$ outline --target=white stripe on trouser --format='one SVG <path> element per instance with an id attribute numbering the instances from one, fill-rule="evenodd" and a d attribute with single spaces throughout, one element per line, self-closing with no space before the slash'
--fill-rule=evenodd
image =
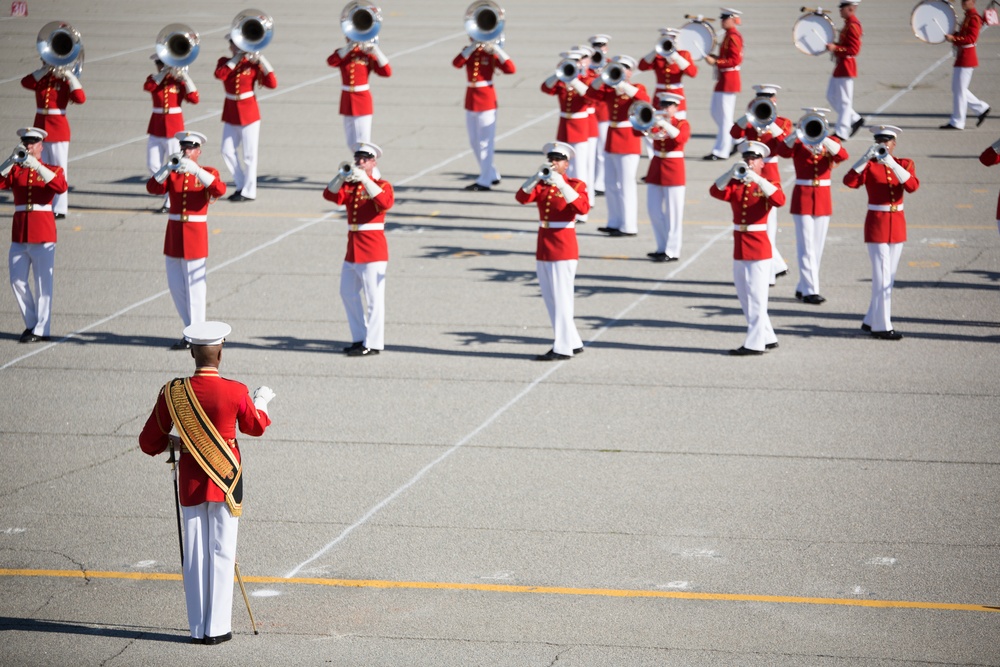
<path id="1" fill-rule="evenodd" d="M 610 125 L 610 121 L 603 121 L 598 123 L 598 128 L 597 147 L 595 155 L 595 165 L 594 186 L 596 191 L 606 192 L 606 145 L 607 135 Z M 592 205 L 594 200 L 591 200 Z"/>
<path id="2" fill-rule="evenodd" d="M 10 281 L 12 289 L 22 314 L 26 329 L 31 329 L 36 336 L 50 336 L 50 319 L 56 242 L 47 243 L 11 243 L 8 261 Z M 29 270 L 34 273 L 34 295 L 29 283 Z"/>
<path id="3" fill-rule="evenodd" d="M 850 137 L 852 125 L 862 117 L 853 109 L 854 79 L 849 77 L 830 77 L 826 97 L 832 109 L 838 116 L 834 131 L 839 137 L 846 139 Z"/>
<path id="4" fill-rule="evenodd" d="M 793 214 L 796 232 L 797 252 L 797 259 L 799 270 L 799 279 L 795 290 L 805 296 L 820 294 L 820 282 L 819 278 L 821 261 L 830 220 L 830 216 L 818 216 Z"/>
<path id="5" fill-rule="evenodd" d="M 636 178 L 640 156 L 636 154 L 626 154 L 606 153 L 606 202 L 608 214 L 608 227 L 620 230 L 625 233 L 637 233 L 638 229 L 637 224 L 637 187 Z"/>
<path id="6" fill-rule="evenodd" d="M 180 145 L 178 140 L 172 137 L 159 137 L 148 134 L 147 147 L 147 167 L 151 175 L 156 173 L 161 167 L 169 155 L 180 152 Z M 164 197 L 164 206 L 169 206 L 169 191 Z"/>
<path id="7" fill-rule="evenodd" d="M 902 250 L 902 243 L 891 244 L 881 243 L 866 243 L 872 266 L 872 289 L 870 306 L 863 320 L 867 324 L 876 332 L 892 330 L 891 317 L 891 293 Z"/>
<path id="8" fill-rule="evenodd" d="M 664 186 L 649 184 L 647 188 L 647 207 L 656 243 L 656 252 L 664 253 L 673 258 L 678 258 L 681 252 L 682 242 L 682 228 L 686 185 L 670 186 Z"/>
<path id="9" fill-rule="evenodd" d="M 176 309 L 186 327 L 194 323 L 204 322 L 206 317 L 207 287 L 207 281 L 206 258 L 186 260 L 182 258 L 166 256 L 165 261 L 168 286 Z"/>
<path id="10" fill-rule="evenodd" d="M 536 270 L 543 298 L 554 332 L 553 352 L 571 357 L 574 349 L 580 348 L 583 344 L 574 322 L 574 283 L 578 260 L 563 260 L 559 261 L 536 261 Z"/>
<path id="11" fill-rule="evenodd" d="M 342 268 L 340 286 L 340 295 L 346 311 L 352 342 L 363 341 L 365 347 L 378 350 L 384 349 L 385 283 L 387 261 L 363 263 L 353 263 L 344 261 Z M 362 300 L 362 292 L 367 306 L 367 311 Z"/>
<path id="12" fill-rule="evenodd" d="M 69 142 L 55 142 L 49 143 L 47 142 L 43 144 L 41 161 L 44 163 L 61 167 L 68 184 L 70 182 L 68 172 L 68 160 Z M 68 190 L 67 193 L 57 194 L 53 197 L 52 204 L 54 214 L 61 214 L 65 215 L 68 211 Z"/>
<path id="13" fill-rule="evenodd" d="M 772 250 L 771 269 L 772 274 L 770 278 L 770 284 L 775 285 L 777 274 L 788 270 L 788 265 L 777 248 L 776 239 L 778 228 L 777 219 L 778 207 L 772 207 L 769 211 L 767 219 L 767 233 Z"/>
<path id="14" fill-rule="evenodd" d="M 748 324 L 747 336 L 742 346 L 752 350 L 764 351 L 766 344 L 778 342 L 767 313 L 768 301 L 768 276 L 770 269 L 768 260 L 749 261 L 745 260 L 734 260 L 733 265 L 734 281 L 741 307 Z"/>
<path id="15" fill-rule="evenodd" d="M 711 115 L 718 127 L 718 131 L 716 141 L 712 151 L 714 155 L 727 159 L 732 151 L 733 141 L 730 132 L 732 126 L 736 99 L 736 93 L 713 92 L 711 102 Z"/>
<path id="16" fill-rule="evenodd" d="M 192 638 L 215 637 L 231 632 L 232 604 L 234 589 L 235 560 L 238 531 L 238 518 L 232 516 L 225 503 L 207 502 L 198 505 L 182 507 L 184 530 L 184 552 L 183 579 L 190 631 Z"/>
<path id="17" fill-rule="evenodd" d="M 240 192 L 244 196 L 251 199 L 256 198 L 260 120 L 248 125 L 243 126 L 224 123 L 221 150 L 223 159 L 233 178 L 236 192 Z M 239 150 L 242 146 L 242 159 L 239 155 Z"/>
<path id="18" fill-rule="evenodd" d="M 965 128 L 967 113 L 970 109 L 976 117 L 989 109 L 989 105 L 974 95 L 969 89 L 974 68 L 956 67 L 953 70 L 952 84 L 953 110 L 949 123 L 953 126 L 961 129 Z"/>
<path id="19" fill-rule="evenodd" d="M 494 164 L 494 148 L 496 128 L 497 109 L 479 112 L 467 111 L 466 116 L 467 131 L 472 151 L 480 171 L 476 181 L 480 186 L 492 187 L 492 182 L 501 178 Z"/>
<path id="20" fill-rule="evenodd" d="M 569 177 L 578 179 L 583 181 L 587 187 L 589 200 L 593 206 L 592 194 L 593 188 L 594 159 L 593 150 L 595 142 L 586 141 L 578 143 L 568 144 L 575 150 L 575 156 L 570 162 L 567 173 Z M 587 214 L 577 216 L 577 220 L 583 221 L 587 221 Z"/>

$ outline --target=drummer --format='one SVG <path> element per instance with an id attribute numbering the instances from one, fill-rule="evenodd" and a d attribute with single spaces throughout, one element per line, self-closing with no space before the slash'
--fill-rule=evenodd
<path id="1" fill-rule="evenodd" d="M 834 133 L 838 139 L 843 140 L 854 135 L 864 124 L 865 119 L 853 109 L 854 80 L 857 76 L 856 58 L 860 51 L 862 40 L 862 26 L 855 13 L 860 0 L 842 0 L 839 5 L 840 17 L 846 21 L 836 43 L 827 43 L 827 50 L 831 52 L 835 60 L 835 67 L 829 82 L 826 97 L 832 108 L 838 115 Z"/>
<path id="2" fill-rule="evenodd" d="M 733 142 L 730 132 L 733 120 L 736 96 L 741 90 L 740 70 L 743 59 L 743 35 L 736 29 L 741 23 L 741 11 L 729 8 L 721 8 L 721 25 L 725 32 L 718 55 L 705 54 L 705 61 L 716 68 L 716 81 L 711 104 L 711 114 L 718 127 L 716 142 L 711 153 L 705 156 L 703 160 L 727 160 L 733 152 Z"/>
<path id="3" fill-rule="evenodd" d="M 945 39 L 954 45 L 956 53 L 952 79 L 953 111 L 948 123 L 939 129 L 964 130 L 968 109 L 977 115 L 977 127 L 983 123 L 990 111 L 990 105 L 977 97 L 968 89 L 974 70 L 978 65 L 976 46 L 983 20 L 976 8 L 975 0 L 962 0 L 962 7 L 965 13 L 962 24 L 954 34 L 945 34 Z"/>

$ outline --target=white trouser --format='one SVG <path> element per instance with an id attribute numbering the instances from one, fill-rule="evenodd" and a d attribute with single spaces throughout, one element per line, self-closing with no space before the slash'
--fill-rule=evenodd
<path id="1" fill-rule="evenodd" d="M 537 275 L 543 298 L 554 332 L 553 352 L 571 357 L 574 349 L 580 348 L 583 344 L 574 322 L 574 283 L 578 260 L 563 260 L 559 261 L 536 261 Z"/>
<path id="2" fill-rule="evenodd" d="M 47 243 L 12 243 L 9 250 L 9 275 L 12 289 L 22 314 L 26 329 L 31 329 L 36 336 L 50 336 L 50 319 L 56 242 Z M 34 279 L 34 296 L 29 283 L 29 270 L 33 271 Z"/>
<path id="3" fill-rule="evenodd" d="M 575 157 L 570 163 L 567 171 L 567 175 L 572 178 L 582 180 L 587 187 L 589 197 L 593 189 L 593 180 L 594 166 L 593 162 L 594 156 L 592 151 L 594 142 L 586 141 L 578 143 L 568 144 L 575 150 Z M 577 220 L 582 221 L 587 221 L 587 214 L 577 216 Z M 593 199 L 588 200 L 593 204 Z"/>
<path id="4" fill-rule="evenodd" d="M 207 286 L 207 277 L 206 258 L 186 260 L 182 258 L 166 256 L 165 261 L 168 286 L 176 309 L 186 327 L 194 323 L 204 322 L 206 318 Z"/>
<path id="5" fill-rule="evenodd" d="M 961 129 L 965 128 L 967 111 L 971 110 L 976 117 L 989 109 L 989 105 L 974 95 L 969 89 L 974 68 L 960 67 L 954 67 L 952 81 L 953 111 L 949 123 L 953 126 Z"/>
<path id="6" fill-rule="evenodd" d="M 765 351 L 765 345 L 778 342 L 767 312 L 768 302 L 768 277 L 770 269 L 770 260 L 751 261 L 745 260 L 734 260 L 733 265 L 734 280 L 741 307 L 748 324 L 747 336 L 743 344 L 745 348 L 758 351 Z"/>
<path id="7" fill-rule="evenodd" d="M 363 116 L 343 116 L 346 144 L 349 151 L 353 152 L 358 143 L 371 143 L 372 114 Z M 373 170 L 372 176 L 376 179 L 380 179 L 381 175 L 377 165 Z"/>
<path id="8" fill-rule="evenodd" d="M 793 214 L 796 232 L 797 252 L 797 260 L 799 268 L 799 279 L 795 290 L 804 296 L 820 294 L 820 283 L 819 278 L 822 256 L 829 225 L 830 216 L 818 216 Z"/>
<path id="9" fill-rule="evenodd" d="M 788 265 L 777 248 L 776 237 L 778 229 L 777 219 L 778 207 L 772 207 L 769 211 L 766 223 L 767 225 L 767 233 L 772 250 L 770 285 L 775 285 L 777 274 L 788 270 Z"/>
<path id="10" fill-rule="evenodd" d="M 605 173 L 606 149 L 606 144 L 607 136 L 610 125 L 610 121 L 603 121 L 598 123 L 598 129 L 597 146 L 595 156 L 595 167 L 594 184 L 595 190 L 603 193 L 606 192 Z"/>
<path id="11" fill-rule="evenodd" d="M 496 128 L 497 109 L 479 112 L 467 111 L 466 116 L 467 131 L 472 152 L 476 159 L 480 172 L 476 181 L 481 187 L 492 187 L 492 182 L 500 180 L 500 175 L 494 164 L 494 148 Z"/>
<path id="12" fill-rule="evenodd" d="M 843 139 L 850 138 L 853 124 L 862 117 L 853 109 L 854 79 L 849 77 L 831 77 L 829 81 L 826 96 L 831 108 L 838 116 L 833 132 Z"/>
<path id="13" fill-rule="evenodd" d="M 712 153 L 721 158 L 728 159 L 732 151 L 733 141 L 730 132 L 733 122 L 736 97 L 736 93 L 726 93 L 714 91 L 712 95 L 711 106 L 711 115 L 718 128 L 718 133 Z"/>
<path id="14" fill-rule="evenodd" d="M 342 268 L 340 286 L 340 294 L 344 305 L 353 342 L 363 341 L 364 346 L 371 349 L 384 350 L 385 283 L 387 261 L 363 263 L 353 263 L 344 261 Z M 367 306 L 367 311 L 362 300 L 362 292 Z"/>
<path id="15" fill-rule="evenodd" d="M 636 154 L 627 154 L 607 153 L 605 162 L 606 172 L 606 194 L 608 217 L 607 227 L 617 229 L 625 233 L 637 233 L 638 229 L 637 224 L 637 186 L 636 179 L 640 156 Z"/>
<path id="16" fill-rule="evenodd" d="M 172 137 L 159 137 L 148 134 L 147 147 L 147 167 L 151 175 L 155 174 L 163 165 L 167 157 L 172 154 L 180 152 L 180 145 L 178 140 Z M 164 206 L 169 206 L 169 191 L 164 197 Z"/>
<path id="17" fill-rule="evenodd" d="M 260 121 L 256 121 L 248 125 L 243 126 L 224 123 L 221 149 L 222 157 L 234 180 L 235 190 L 250 199 L 256 198 L 259 136 L 260 128 Z M 242 160 L 237 151 L 242 147 Z"/>
<path id="18" fill-rule="evenodd" d="M 43 145 L 41 161 L 47 164 L 55 165 L 61 167 L 68 183 L 69 183 L 68 168 L 68 162 L 69 142 L 45 142 Z M 56 194 L 52 201 L 53 213 L 65 215 L 68 211 L 68 190 L 67 193 Z"/>
<path id="19" fill-rule="evenodd" d="M 862 322 L 869 325 L 874 332 L 889 331 L 893 329 L 891 322 L 891 293 L 902 250 L 902 243 L 891 244 L 881 243 L 866 243 L 872 266 L 872 289 L 870 306 Z"/>
<path id="20" fill-rule="evenodd" d="M 590 171 L 585 180 L 588 188 L 588 198 L 591 208 L 594 207 L 596 199 L 596 178 L 599 143 L 597 137 L 591 137 L 587 143 L 591 161 L 590 166 Z"/>
<path id="21" fill-rule="evenodd" d="M 682 242 L 682 230 L 686 185 L 670 186 L 664 186 L 649 184 L 647 188 L 647 207 L 656 243 L 656 252 L 665 254 L 672 258 L 678 258 L 681 252 Z"/>
<path id="22" fill-rule="evenodd" d="M 192 638 L 215 637 L 231 632 L 232 604 L 239 518 L 233 517 L 224 502 L 206 502 L 198 505 L 181 507 L 184 526 L 184 550 L 183 579 L 190 631 Z"/>

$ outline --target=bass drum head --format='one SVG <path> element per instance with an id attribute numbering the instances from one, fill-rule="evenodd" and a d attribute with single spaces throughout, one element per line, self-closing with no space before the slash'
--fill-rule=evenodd
<path id="1" fill-rule="evenodd" d="M 793 28 L 793 40 L 796 47 L 805 54 L 815 56 L 827 53 L 827 44 L 834 42 L 834 26 L 832 20 L 825 14 L 810 13 L 802 16 L 797 20 Z"/>
<path id="2" fill-rule="evenodd" d="M 690 52 L 694 60 L 701 60 L 714 49 L 716 41 L 715 31 L 708 23 L 701 21 L 691 21 L 682 27 L 678 32 L 675 42 L 676 49 Z"/>
<path id="3" fill-rule="evenodd" d="M 911 26 L 917 38 L 927 43 L 936 44 L 946 41 L 944 36 L 955 31 L 957 18 L 954 8 L 951 3 L 944 0 L 923 0 L 913 10 L 911 17 Z"/>

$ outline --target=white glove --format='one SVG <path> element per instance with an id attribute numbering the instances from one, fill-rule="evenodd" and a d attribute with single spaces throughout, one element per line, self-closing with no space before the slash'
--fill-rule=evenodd
<path id="1" fill-rule="evenodd" d="M 551 169 L 552 165 L 548 162 L 540 166 L 536 174 L 535 178 L 540 181 L 551 182 L 552 177 L 555 172 Z M 545 173 L 547 170 L 547 174 Z"/>
<path id="2" fill-rule="evenodd" d="M 214 182 L 216 177 L 212 173 L 195 164 L 196 170 L 193 172 L 198 180 L 207 188 L 211 186 Z"/>
<path id="3" fill-rule="evenodd" d="M 163 81 L 169 72 L 168 68 L 163 68 L 158 72 L 152 75 L 153 81 L 158 85 L 162 84 Z"/>
<path id="4" fill-rule="evenodd" d="M 530 194 L 533 190 L 535 186 L 539 183 L 540 179 L 537 173 L 530 177 L 522 184 L 521 189 L 525 194 Z"/>
<path id="5" fill-rule="evenodd" d="M 468 59 L 475 50 L 478 45 L 474 43 L 468 45 L 462 50 L 461 55 L 464 59 Z"/>
<path id="6" fill-rule="evenodd" d="M 765 128 L 764 127 L 764 132 L 769 133 L 773 137 L 778 137 L 782 134 L 783 130 L 776 122 L 773 122 Z"/>
<path id="7" fill-rule="evenodd" d="M 732 179 L 734 178 L 734 170 L 736 165 L 728 170 L 715 181 L 715 186 L 720 190 L 724 190 Z"/>
<path id="8" fill-rule="evenodd" d="M 758 185 L 765 196 L 771 198 L 778 189 L 776 185 L 749 171 L 749 175 L 755 176 L 754 182 Z"/>
<path id="9" fill-rule="evenodd" d="M 44 66 L 38 69 L 32 73 L 33 78 L 37 81 L 44 77 L 52 68 L 48 65 L 44 65 Z"/>
<path id="10" fill-rule="evenodd" d="M 841 147 L 839 144 L 830 137 L 825 137 L 822 142 L 822 146 L 826 149 L 828 153 L 832 156 L 839 154 Z"/>
<path id="11" fill-rule="evenodd" d="M 996 142 L 991 145 L 991 147 L 995 152 L 1000 153 L 1000 140 L 997 140 Z"/>
<path id="12" fill-rule="evenodd" d="M 586 95 L 587 89 L 586 85 L 580 79 L 575 79 L 567 84 L 571 89 L 579 95 L 582 96 Z"/>
<path id="13" fill-rule="evenodd" d="M 690 62 L 678 53 L 674 52 L 671 57 L 672 62 L 676 65 L 682 70 L 686 70 L 690 66 Z"/>
<path id="14" fill-rule="evenodd" d="M 674 125 L 669 120 L 661 119 L 657 122 L 656 127 L 660 128 L 665 134 L 671 138 L 676 138 L 680 133 L 680 129 Z"/>
<path id="15" fill-rule="evenodd" d="M 800 128 L 796 128 L 795 131 L 788 134 L 783 141 L 784 141 L 785 145 L 791 148 L 797 140 L 801 140 L 803 136 L 802 130 Z"/>
<path id="16" fill-rule="evenodd" d="M 261 386 L 255 389 L 252 397 L 253 403 L 256 409 L 267 414 L 267 408 L 269 401 L 275 397 L 275 392 L 266 386 Z"/>
<path id="17" fill-rule="evenodd" d="M 355 165 L 353 165 L 350 173 L 344 177 L 345 181 L 352 183 L 356 183 L 360 181 L 361 175 L 365 173 L 359 168 Z"/>
<path id="18" fill-rule="evenodd" d="M 234 69 L 240 62 L 243 58 L 244 54 L 242 52 L 234 55 L 226 62 L 226 66 L 230 69 Z"/>
<path id="19" fill-rule="evenodd" d="M 0 178 L 6 178 L 15 163 L 13 157 L 8 157 L 0 166 Z"/>
<path id="20" fill-rule="evenodd" d="M 551 183 L 558 189 L 565 199 L 566 203 L 571 203 L 579 198 L 579 193 L 571 187 L 562 175 L 553 171 L 552 174 Z"/>
<path id="21" fill-rule="evenodd" d="M 751 121 L 751 117 L 748 113 L 736 119 L 735 124 L 740 128 L 745 130 L 747 126 Z"/>
<path id="22" fill-rule="evenodd" d="M 155 181 L 161 184 L 165 182 L 171 170 L 171 166 L 169 162 L 167 162 L 160 167 L 158 171 L 154 173 L 153 177 Z"/>
<path id="23" fill-rule="evenodd" d="M 638 88 L 632 84 L 626 81 L 622 81 L 615 86 L 615 91 L 620 95 L 625 95 L 632 99 L 637 94 Z"/>
<path id="24" fill-rule="evenodd" d="M 49 183 L 55 176 L 55 172 L 49 169 L 44 165 L 39 163 L 35 170 L 42 178 L 45 183 Z"/>
<path id="25" fill-rule="evenodd" d="M 61 78 L 68 82 L 71 91 L 81 90 L 82 86 L 78 78 L 69 71 L 63 72 Z"/>
<path id="26" fill-rule="evenodd" d="M 603 82 L 601 76 L 597 75 L 591 82 L 590 87 L 598 91 L 603 86 Z"/>
<path id="27" fill-rule="evenodd" d="M 366 172 L 358 170 L 360 171 L 359 179 L 369 196 L 373 198 L 383 193 L 382 189 Z"/>
<path id="28" fill-rule="evenodd" d="M 196 174 L 199 168 L 197 164 L 189 158 L 185 157 L 181 157 L 178 165 L 175 170 L 179 173 L 186 174 Z"/>
<path id="29" fill-rule="evenodd" d="M 187 94 L 192 94 L 197 92 L 197 89 L 193 81 L 189 75 L 186 71 L 181 70 L 178 74 L 178 78 L 183 84 L 185 88 Z"/>
<path id="30" fill-rule="evenodd" d="M 879 144 L 876 143 L 870 146 L 863 156 L 852 166 L 852 170 L 858 173 L 863 172 L 867 167 L 870 160 L 875 156 L 875 152 Z"/>
<path id="31" fill-rule="evenodd" d="M 22 166 L 36 170 L 42 165 L 34 155 L 28 154 L 22 162 Z"/>
<path id="32" fill-rule="evenodd" d="M 388 64 L 389 61 L 387 56 L 381 50 L 377 45 L 372 45 L 370 52 L 380 67 L 383 67 Z"/>
<path id="33" fill-rule="evenodd" d="M 337 193 L 341 188 L 345 181 L 344 177 L 342 173 L 338 172 L 338 174 L 328 183 L 327 188 L 331 193 Z"/>
<path id="34" fill-rule="evenodd" d="M 346 57 L 352 50 L 356 46 L 356 42 L 350 42 L 336 50 L 336 54 L 342 59 Z"/>
<path id="35" fill-rule="evenodd" d="M 657 55 L 656 50 L 650 52 L 643 56 L 642 60 L 649 64 L 653 63 Z"/>
<path id="36" fill-rule="evenodd" d="M 506 63 L 509 59 L 508 55 L 502 48 L 497 45 L 493 45 L 491 51 L 494 54 L 501 64 Z"/>
<path id="37" fill-rule="evenodd" d="M 907 182 L 911 176 L 910 172 L 907 170 L 895 160 L 891 154 L 888 154 L 883 161 L 893 172 L 899 180 L 900 184 Z"/>
<path id="38" fill-rule="evenodd" d="M 484 52 L 490 54 L 494 53 L 497 46 L 494 42 L 484 42 L 480 44 Z"/>
<path id="39" fill-rule="evenodd" d="M 265 76 L 274 72 L 273 68 L 267 59 L 261 54 L 257 54 L 256 61 L 261 70 Z"/>

